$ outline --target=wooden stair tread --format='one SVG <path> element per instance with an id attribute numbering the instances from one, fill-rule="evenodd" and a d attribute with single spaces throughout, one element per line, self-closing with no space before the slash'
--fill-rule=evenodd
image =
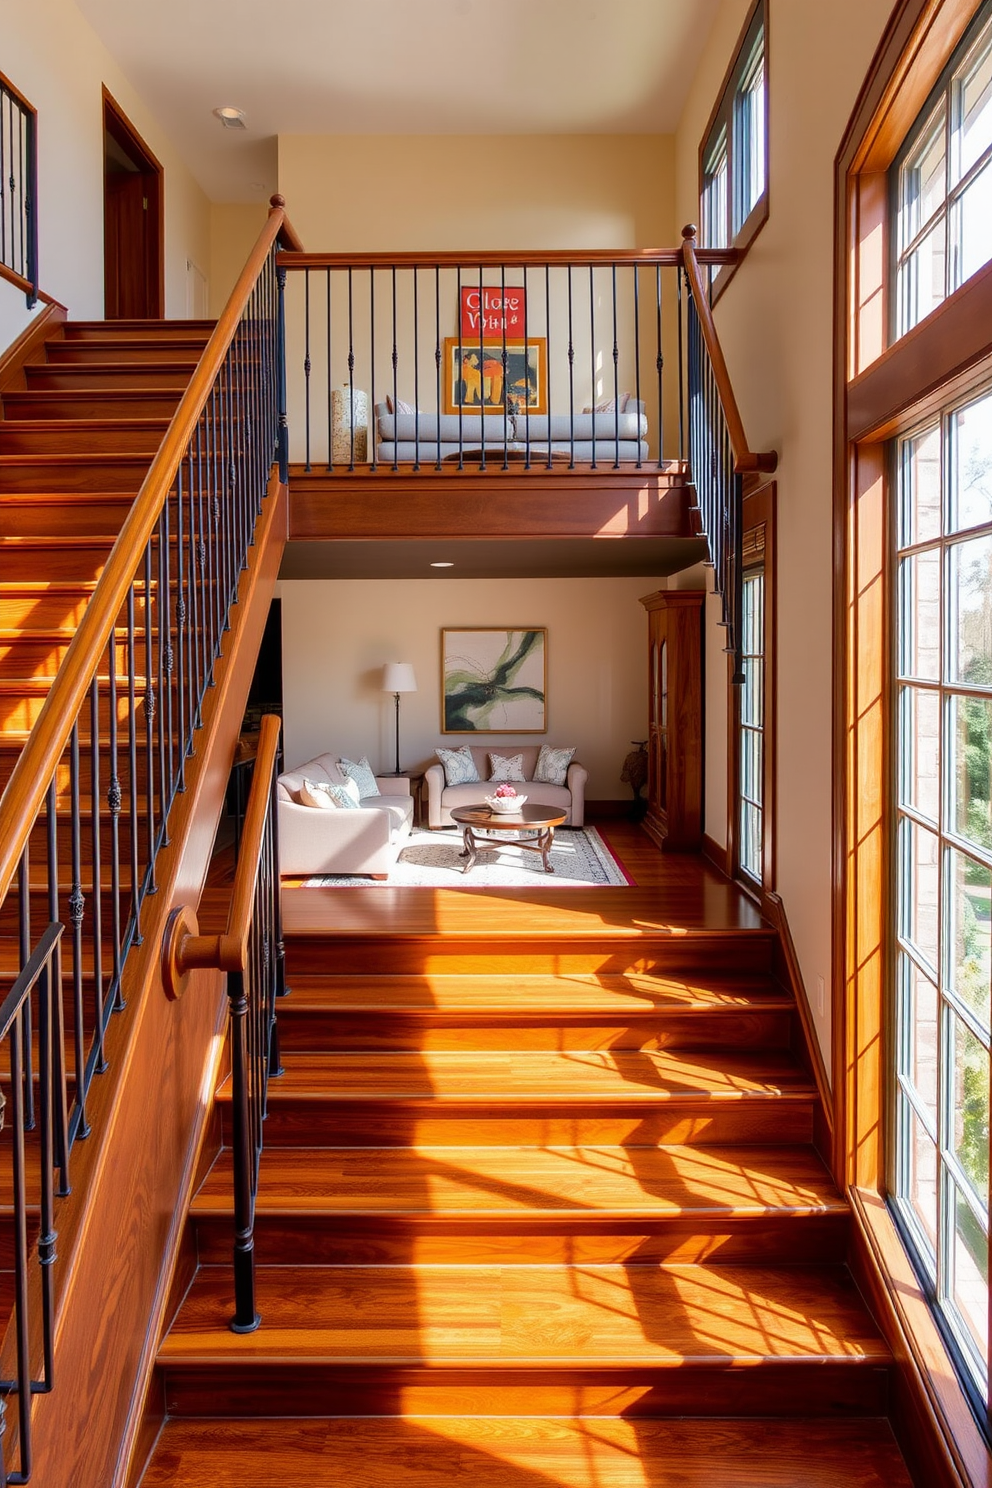
<path id="1" fill-rule="evenodd" d="M 168 1420 L 142 1480 L 143 1487 L 238 1488 L 255 1480 L 262 1461 L 267 1479 L 291 1488 L 338 1483 L 347 1488 L 420 1488 L 443 1483 L 470 1488 L 716 1488 L 850 1488 L 912 1488 L 912 1482 L 887 1421 L 880 1419 L 733 1419 L 677 1420 L 489 1415 L 357 1418 Z"/>
<path id="2" fill-rule="evenodd" d="M 400 976 L 327 978 L 299 976 L 292 980 L 292 995 L 280 1007 L 280 1017 L 291 1018 L 296 1011 L 315 1010 L 440 1015 L 451 1014 L 508 1015 L 532 1018 L 603 1012 L 607 1014 L 699 1009 L 750 1010 L 757 1006 L 780 1009 L 793 1007 L 791 1000 L 765 978 L 707 978 L 707 982 L 632 971 L 624 975 L 560 975 L 522 974 L 512 977 L 439 975 L 435 977 Z"/>
<path id="3" fill-rule="evenodd" d="M 814 1094 L 807 1075 L 786 1052 L 773 1051 L 760 1054 L 623 1050 L 577 1054 L 513 1050 L 501 1052 L 444 1051 L 335 1053 L 318 1055 L 287 1053 L 284 1058 L 285 1074 L 269 1084 L 270 1105 L 292 1100 L 423 1100 L 439 1103 L 450 1101 L 508 1105 L 523 1102 L 536 1105 L 565 1099 L 587 1101 L 667 1101 L 681 1099 L 737 1099 L 797 1096 L 807 1101 Z M 225 1081 L 218 1094 L 221 1099 L 228 1097 L 229 1081 Z"/>
<path id="4" fill-rule="evenodd" d="M 567 1213 L 570 1217 L 601 1217 L 607 1214 L 672 1216 L 847 1213 L 847 1207 L 812 1149 L 672 1146 L 629 1148 L 603 1145 L 592 1147 L 267 1148 L 263 1151 L 257 1207 L 259 1214 L 505 1215 L 524 1216 Z M 230 1150 L 225 1148 L 204 1180 L 192 1204 L 193 1215 L 231 1213 L 233 1186 Z"/>
<path id="5" fill-rule="evenodd" d="M 491 1367 L 543 1367 L 553 1362 L 586 1369 L 754 1364 L 763 1361 L 844 1361 L 854 1364 L 889 1364 L 892 1359 L 844 1266 L 658 1266 L 651 1265 L 342 1267 L 280 1265 L 256 1269 L 256 1297 L 264 1325 L 252 1335 L 234 1336 L 226 1326 L 235 1299 L 228 1268 L 204 1266 L 199 1270 L 159 1351 L 160 1362 L 317 1360 L 420 1364 L 440 1368 L 473 1362 Z"/>

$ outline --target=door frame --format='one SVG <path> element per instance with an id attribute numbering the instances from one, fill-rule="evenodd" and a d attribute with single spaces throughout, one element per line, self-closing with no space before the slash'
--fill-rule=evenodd
<path id="1" fill-rule="evenodd" d="M 148 195 L 149 239 L 152 249 L 152 261 L 146 265 L 146 286 L 152 318 L 161 319 L 165 314 L 164 176 L 164 167 L 145 142 L 107 88 L 102 86 L 103 129 L 139 164 L 144 175 L 150 177 Z M 107 267 L 108 262 L 105 243 L 104 259 L 105 269 L 105 312 L 108 299 Z M 105 222 L 107 198 L 105 169 L 104 174 L 104 206 Z"/>

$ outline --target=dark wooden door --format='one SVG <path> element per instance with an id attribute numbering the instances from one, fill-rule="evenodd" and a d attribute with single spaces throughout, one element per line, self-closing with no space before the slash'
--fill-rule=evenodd
<path id="1" fill-rule="evenodd" d="M 107 319 L 159 319 L 164 313 L 163 171 L 161 166 L 108 94 L 104 93 L 105 150 L 104 203 L 105 257 L 105 315 Z"/>

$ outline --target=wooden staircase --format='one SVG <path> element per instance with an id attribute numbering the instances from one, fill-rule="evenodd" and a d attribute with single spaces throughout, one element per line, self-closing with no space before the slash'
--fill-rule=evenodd
<path id="1" fill-rule="evenodd" d="M 635 891 L 605 890 L 611 910 L 564 935 L 515 929 L 527 909 L 503 900 L 504 933 L 401 932 L 395 911 L 392 934 L 361 926 L 371 892 L 343 891 L 347 931 L 287 929 L 290 994 L 279 1011 L 284 1073 L 271 1083 L 256 1229 L 259 1331 L 231 1334 L 231 1169 L 223 1146 L 195 1194 L 172 1324 L 160 1346 L 152 1414 L 163 1426 L 140 1483 L 205 1488 L 267 1482 L 411 1488 L 450 1482 L 516 1488 L 700 1488 L 704 1485 L 905 1488 L 911 1481 L 887 1420 L 894 1363 L 845 1266 L 849 1213 L 812 1144 L 817 1093 L 799 1057 L 796 1008 L 772 976 L 773 936 L 768 927 L 636 929 Z"/>

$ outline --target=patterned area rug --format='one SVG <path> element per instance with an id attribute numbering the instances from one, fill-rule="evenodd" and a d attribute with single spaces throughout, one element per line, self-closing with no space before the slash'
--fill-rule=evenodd
<path id="1" fill-rule="evenodd" d="M 551 855 L 554 874 L 545 874 L 539 854 L 516 850 L 512 844 L 515 834 L 505 833 L 507 848 L 480 856 L 467 874 L 461 854 L 461 830 L 447 829 L 439 831 L 414 830 L 387 880 L 375 880 L 359 875 L 316 875 L 305 880 L 305 887 L 424 887 L 448 889 L 498 887 L 556 888 L 574 886 L 629 886 L 633 883 L 594 827 L 576 830 L 560 829 L 556 832 Z"/>

